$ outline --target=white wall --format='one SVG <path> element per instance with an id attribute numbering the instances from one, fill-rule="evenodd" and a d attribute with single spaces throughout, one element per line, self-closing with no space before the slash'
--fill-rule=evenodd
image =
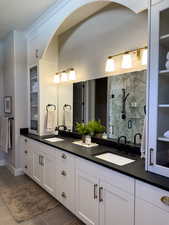
<path id="1" fill-rule="evenodd" d="M 14 77 L 15 72 L 14 61 L 14 33 L 12 32 L 8 34 L 8 35 L 4 41 L 4 96 L 12 96 L 12 115 L 10 116 L 14 117 L 15 106 L 14 101 L 14 82 L 15 84 Z M 15 164 L 15 148 L 14 148 L 10 151 L 9 155 L 8 160 L 9 158 L 9 163 L 13 165 Z M 13 134 L 13 140 L 15 141 L 14 135 L 14 131 Z M 13 147 L 15 144 L 16 143 L 13 143 Z"/>
<path id="2" fill-rule="evenodd" d="M 20 128 L 28 127 L 28 113 L 27 90 L 27 51 L 26 46 L 27 46 L 25 34 L 23 32 L 13 31 L 7 35 L 4 41 L 4 69 L 3 67 L 4 75 L 4 96 L 12 96 L 12 112 L 11 117 L 14 117 L 13 128 L 13 149 L 9 153 L 9 163 L 11 167 L 19 168 L 21 163 L 20 159 L 19 140 Z"/>
<path id="3" fill-rule="evenodd" d="M 28 100 L 27 93 L 28 95 L 27 74 L 27 44 L 25 35 L 23 32 L 15 31 L 14 34 L 14 66 L 15 70 L 14 77 L 14 105 L 15 103 L 14 109 L 14 113 L 15 121 L 14 119 L 15 125 L 15 160 L 14 164 L 15 168 L 20 168 L 21 164 L 21 160 L 20 147 L 19 148 L 20 142 L 20 138 L 19 140 L 20 134 L 20 128 L 23 128 L 28 127 Z"/>
<path id="4" fill-rule="evenodd" d="M 83 22 L 59 36 L 59 69 L 61 70 L 66 68 L 73 67 L 77 71 L 78 80 L 86 80 L 101 77 L 105 75 L 105 63 L 108 56 L 112 55 L 129 50 L 136 49 L 140 47 L 144 47 L 147 43 L 148 35 L 148 23 L 147 12 L 143 12 L 139 14 L 135 14 L 130 10 L 125 7 L 120 6 L 114 7 L 109 6 L 100 12 Z"/>
<path id="5" fill-rule="evenodd" d="M 3 115 L 4 111 L 3 102 L 4 92 L 3 77 L 3 70 L 4 56 L 3 47 L 3 43 L 4 42 L 0 41 L 0 115 Z M 6 154 L 0 151 L 0 165 L 4 165 L 6 162 Z"/>

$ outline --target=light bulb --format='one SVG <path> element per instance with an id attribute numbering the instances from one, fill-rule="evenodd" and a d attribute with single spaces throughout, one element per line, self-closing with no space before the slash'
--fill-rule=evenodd
<path id="1" fill-rule="evenodd" d="M 120 66 L 124 69 L 128 69 L 132 67 L 132 58 L 130 53 L 126 53 L 123 55 L 122 62 L 122 66 Z"/>
<path id="2" fill-rule="evenodd" d="M 74 69 L 72 69 L 74 68 L 70 69 L 69 74 L 69 80 L 71 81 L 76 80 L 76 73 Z"/>
<path id="3" fill-rule="evenodd" d="M 105 72 L 113 72 L 115 69 L 115 63 L 114 59 L 110 56 L 110 58 L 109 56 L 106 62 Z"/>
<path id="4" fill-rule="evenodd" d="M 56 84 L 60 83 L 60 75 L 58 74 L 57 73 L 54 77 L 53 81 L 55 82 L 53 83 L 58 83 Z"/>
<path id="5" fill-rule="evenodd" d="M 141 64 L 143 65 L 147 65 L 148 57 L 148 49 L 147 48 L 143 50 L 142 55 Z"/>
<path id="6" fill-rule="evenodd" d="M 67 75 L 66 71 L 63 71 L 61 74 L 61 82 L 65 82 L 68 81 L 68 73 Z"/>

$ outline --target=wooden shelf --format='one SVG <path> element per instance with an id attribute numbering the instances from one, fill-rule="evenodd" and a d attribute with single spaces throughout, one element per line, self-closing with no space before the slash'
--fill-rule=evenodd
<path id="1" fill-rule="evenodd" d="M 163 137 L 158 137 L 158 141 L 169 142 L 169 138 Z"/>
<path id="2" fill-rule="evenodd" d="M 169 108 L 169 104 L 159 104 L 158 107 L 161 108 Z"/>

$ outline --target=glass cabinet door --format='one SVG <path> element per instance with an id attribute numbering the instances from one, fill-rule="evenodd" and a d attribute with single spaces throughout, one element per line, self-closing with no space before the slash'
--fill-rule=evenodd
<path id="1" fill-rule="evenodd" d="M 148 118 L 149 122 L 148 143 L 148 170 L 149 170 L 155 173 L 169 177 L 169 136 L 166 138 L 165 134 L 169 129 L 169 4 L 168 0 L 156 5 L 157 6 L 152 7 L 151 14 L 151 24 L 150 47 L 150 53 L 149 86 L 149 113 Z"/>
<path id="2" fill-rule="evenodd" d="M 37 132 L 38 130 L 38 92 L 39 88 L 38 85 L 39 87 L 38 76 L 38 70 L 37 66 L 35 66 L 30 68 L 30 129 L 33 131 Z"/>

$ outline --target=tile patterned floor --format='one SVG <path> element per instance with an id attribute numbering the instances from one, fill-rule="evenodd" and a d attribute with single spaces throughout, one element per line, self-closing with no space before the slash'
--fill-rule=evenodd
<path id="1" fill-rule="evenodd" d="M 20 223 L 15 222 L 8 209 L 2 199 L 0 197 L 0 225 L 49 225 L 85 225 L 85 224 L 81 222 L 69 211 L 62 206 L 61 205 L 47 212 L 36 217 L 28 221 Z M 12 188 L 12 186 L 18 184 L 18 185 L 27 182 L 28 178 L 25 176 L 13 177 L 10 173 L 5 167 L 0 167 L 0 186 L 7 186 Z M 57 223 L 56 221 L 57 218 Z"/>

